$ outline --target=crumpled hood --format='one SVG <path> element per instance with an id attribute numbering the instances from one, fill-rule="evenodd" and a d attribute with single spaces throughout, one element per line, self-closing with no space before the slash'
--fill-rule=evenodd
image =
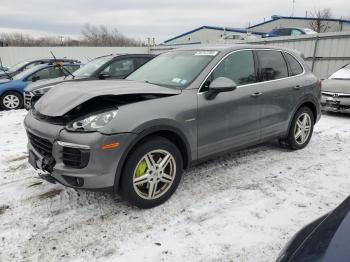
<path id="1" fill-rule="evenodd" d="M 350 80 L 341 80 L 331 79 L 327 79 L 323 81 L 322 82 L 322 91 L 334 92 L 339 93 L 350 93 Z"/>
<path id="2" fill-rule="evenodd" d="M 53 88 L 40 99 L 34 106 L 36 111 L 43 115 L 54 117 L 58 116 L 62 116 L 79 105 L 95 97 L 112 95 L 112 96 L 136 94 L 150 94 L 173 95 L 181 94 L 181 90 L 164 87 L 147 83 L 127 80 L 106 80 L 102 81 L 98 80 L 93 81 L 89 81 L 65 82 Z"/>
<path id="3" fill-rule="evenodd" d="M 25 89 L 25 91 L 29 91 L 28 92 L 36 90 L 40 88 L 41 88 L 57 84 L 62 82 L 63 80 L 64 82 L 64 77 L 61 77 L 57 78 L 44 80 L 40 80 L 29 84 Z"/>

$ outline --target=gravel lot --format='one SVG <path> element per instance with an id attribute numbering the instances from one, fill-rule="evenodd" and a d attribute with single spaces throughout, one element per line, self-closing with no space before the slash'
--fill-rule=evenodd
<path id="1" fill-rule="evenodd" d="M 290 151 L 279 147 L 275 142 L 235 153 L 207 162 L 186 172 L 175 195 L 165 205 L 149 210 L 140 210 L 129 205 L 118 197 L 100 193 L 78 191 L 58 185 L 53 185 L 38 179 L 36 173 L 29 165 L 26 158 L 26 137 L 22 122 L 26 112 L 21 110 L 0 113 L 0 261 L 194 261 L 273 261 L 282 247 L 293 234 L 305 224 L 336 207 L 350 192 L 350 117 L 339 115 L 324 115 L 315 128 L 314 135 L 308 147 L 300 151 Z"/>

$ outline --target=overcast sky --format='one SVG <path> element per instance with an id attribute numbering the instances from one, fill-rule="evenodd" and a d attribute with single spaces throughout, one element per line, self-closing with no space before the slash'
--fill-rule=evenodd
<path id="1" fill-rule="evenodd" d="M 155 37 L 158 43 L 177 35 L 203 25 L 223 26 L 241 28 L 254 23 L 262 22 L 264 18 L 268 19 L 274 14 L 289 16 L 292 12 L 292 0 L 217 0 L 213 1 L 199 0 L 153 0 L 73 0 L 0 0 L 0 32 L 21 31 L 35 34 L 36 36 L 47 35 L 60 35 L 79 36 L 83 25 L 87 23 L 94 25 L 105 25 L 111 28 L 116 28 L 125 35 L 140 40 L 144 40 L 148 37 Z M 305 11 L 313 11 L 317 9 L 331 8 L 334 17 L 350 17 L 350 5 L 349 0 L 296 0 L 294 16 L 305 16 Z"/>

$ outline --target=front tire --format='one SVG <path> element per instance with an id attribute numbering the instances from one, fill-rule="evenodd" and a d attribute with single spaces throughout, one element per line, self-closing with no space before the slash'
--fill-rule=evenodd
<path id="1" fill-rule="evenodd" d="M 162 137 L 156 136 L 145 140 L 132 151 L 128 157 L 122 173 L 121 188 L 120 190 L 123 197 L 132 204 L 140 208 L 151 208 L 160 205 L 170 198 L 177 188 L 182 176 L 183 168 L 183 160 L 179 149 L 170 141 Z"/>
<path id="2" fill-rule="evenodd" d="M 9 91 L 11 92 L 7 92 L 1 96 L 0 101 L 0 105 L 3 110 L 8 110 L 19 109 L 23 107 L 23 99 L 22 95 L 16 92 Z"/>
<path id="3" fill-rule="evenodd" d="M 282 145 L 288 146 L 290 148 L 294 150 L 298 150 L 306 147 L 311 139 L 313 133 L 314 123 L 314 117 L 312 111 L 307 107 L 301 107 L 296 113 L 291 124 L 287 139 L 281 141 Z"/>

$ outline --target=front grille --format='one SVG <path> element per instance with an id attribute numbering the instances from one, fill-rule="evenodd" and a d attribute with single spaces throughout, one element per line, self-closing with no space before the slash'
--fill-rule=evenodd
<path id="1" fill-rule="evenodd" d="M 341 93 L 329 92 L 326 91 L 322 92 L 322 95 L 329 97 L 340 98 L 346 97 L 350 98 L 350 93 Z"/>
<path id="2" fill-rule="evenodd" d="M 29 132 L 27 132 L 28 137 L 31 144 L 42 156 L 47 157 L 51 157 L 52 153 L 52 143 L 48 140 L 35 135 Z"/>
<path id="3" fill-rule="evenodd" d="M 81 149 L 69 147 L 63 147 L 62 152 L 62 160 L 65 165 L 69 167 L 74 168 L 80 169 L 86 167 L 89 161 L 89 156 L 90 154 L 88 149 Z"/>

